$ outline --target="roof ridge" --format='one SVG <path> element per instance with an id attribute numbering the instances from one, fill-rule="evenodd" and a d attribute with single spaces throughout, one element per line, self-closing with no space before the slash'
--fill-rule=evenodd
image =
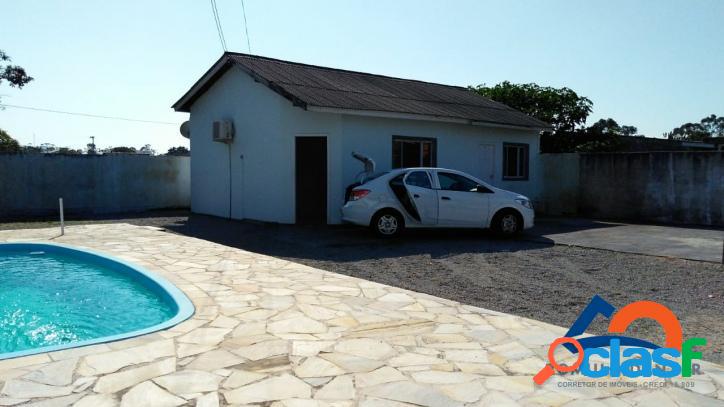
<path id="1" fill-rule="evenodd" d="M 266 60 L 276 62 L 325 70 L 339 72 L 383 78 L 407 82 L 415 82 L 425 84 L 459 89 L 464 90 L 469 90 L 466 87 L 457 85 L 452 85 L 435 82 L 425 81 L 391 76 L 351 70 L 304 63 L 300 62 L 291 61 L 251 54 L 230 51 L 226 51 L 224 55 L 247 57 Z M 485 98 L 491 100 L 493 99 Z"/>

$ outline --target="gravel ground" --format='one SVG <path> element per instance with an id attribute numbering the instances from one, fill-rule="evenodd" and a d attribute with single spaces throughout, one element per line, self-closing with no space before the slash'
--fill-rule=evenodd
<path id="1" fill-rule="evenodd" d="M 233 221 L 196 215 L 189 217 L 184 212 L 158 213 L 68 223 L 121 222 L 162 227 L 174 232 L 291 260 L 318 268 L 430 294 L 486 308 L 540 320 L 568 327 L 594 294 L 598 294 L 618 308 L 636 300 L 653 300 L 668 306 L 678 315 L 684 330 L 684 337 L 707 337 L 708 345 L 703 351 L 706 360 L 724 364 L 724 265 L 565 246 L 530 240 L 499 240 L 481 231 L 410 231 L 401 239 L 391 241 L 374 238 L 366 230 L 350 227 L 305 227 Z M 661 331 L 657 324 L 644 320 L 635 322 L 628 332 L 632 335 L 663 343 Z M 48 227 L 49 223 L 0 223 L 0 229 L 36 227 Z M 607 324 L 600 320 L 590 328 L 593 333 L 604 333 Z"/>

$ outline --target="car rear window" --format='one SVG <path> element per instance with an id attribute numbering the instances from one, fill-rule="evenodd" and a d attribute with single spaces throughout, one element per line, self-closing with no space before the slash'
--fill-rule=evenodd
<path id="1" fill-rule="evenodd" d="M 426 171 L 414 171 L 410 172 L 406 179 L 406 184 L 423 188 L 432 189 L 431 182 L 428 175 Z"/>

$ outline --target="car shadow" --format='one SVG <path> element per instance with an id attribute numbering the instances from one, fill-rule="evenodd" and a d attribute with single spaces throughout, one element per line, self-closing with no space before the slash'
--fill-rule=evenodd
<path id="1" fill-rule="evenodd" d="M 186 220 L 162 226 L 167 230 L 180 234 L 275 257 L 347 262 L 372 259 L 402 257 L 427 254 L 432 258 L 443 258 L 462 253 L 489 253 L 534 250 L 553 245 L 553 241 L 542 237 L 534 241 L 525 237 L 510 239 L 499 238 L 489 231 L 468 229 L 408 229 L 400 238 L 386 239 L 376 237 L 366 228 L 348 225 L 318 226 L 307 226 L 232 220 L 203 215 L 191 214 Z"/>

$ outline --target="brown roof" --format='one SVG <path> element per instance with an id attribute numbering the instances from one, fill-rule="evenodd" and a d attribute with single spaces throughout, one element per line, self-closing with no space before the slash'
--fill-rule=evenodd
<path id="1" fill-rule="evenodd" d="M 296 106 L 306 109 L 314 108 L 331 109 L 338 111 L 360 111 L 372 114 L 376 112 L 418 116 L 429 118 L 493 124 L 540 129 L 549 127 L 549 125 L 503 104 L 484 97 L 464 87 L 453 86 L 304 64 L 245 54 L 227 52 L 173 107 L 177 111 L 188 112 L 194 101 L 233 65 L 239 67 L 257 80 L 291 101 Z"/>

